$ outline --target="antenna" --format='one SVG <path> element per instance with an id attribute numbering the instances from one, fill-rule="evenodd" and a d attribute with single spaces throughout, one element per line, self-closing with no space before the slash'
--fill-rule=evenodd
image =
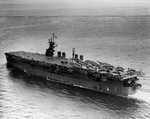
<path id="1" fill-rule="evenodd" d="M 48 38 L 49 47 L 50 48 L 46 49 L 46 53 L 45 54 L 46 56 L 50 56 L 50 57 L 54 55 L 54 50 L 55 52 L 54 48 L 58 46 L 57 45 L 54 41 L 55 38 L 58 38 L 53 34 L 55 33 L 53 33 L 51 38 L 49 40 Z"/>
<path id="2" fill-rule="evenodd" d="M 54 39 L 58 37 L 54 35 L 56 34 L 53 33 L 52 38 L 54 43 Z"/>
<path id="3" fill-rule="evenodd" d="M 53 43 L 54 41 L 54 32 L 52 37 L 53 39 Z"/>
<path id="4" fill-rule="evenodd" d="M 73 48 L 72 51 L 72 59 L 74 59 L 75 53 L 75 48 Z"/>

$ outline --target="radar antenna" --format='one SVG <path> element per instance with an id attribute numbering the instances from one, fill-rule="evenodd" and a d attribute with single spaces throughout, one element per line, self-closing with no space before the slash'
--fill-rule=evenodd
<path id="1" fill-rule="evenodd" d="M 54 50 L 55 52 L 54 48 L 58 46 L 57 45 L 54 41 L 55 37 L 56 38 L 58 37 L 54 35 L 54 32 L 53 35 L 50 39 L 48 39 L 49 48 L 47 50 L 46 48 L 46 52 L 45 55 L 49 57 L 53 57 L 54 55 Z"/>

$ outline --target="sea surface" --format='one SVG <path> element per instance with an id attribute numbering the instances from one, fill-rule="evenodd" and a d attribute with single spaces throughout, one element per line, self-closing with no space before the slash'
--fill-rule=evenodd
<path id="1" fill-rule="evenodd" d="M 43 16 L 45 17 L 37 16 L 38 17 L 30 16 L 15 16 L 9 17 L 0 17 L 0 119 L 150 119 L 150 16 L 83 16 L 67 17 L 59 16 L 52 17 Z M 142 88 L 134 95 L 126 97 L 122 97 L 96 92 L 55 83 L 29 77 L 22 71 L 7 67 L 4 53 L 14 51 L 22 51 L 44 53 L 48 46 L 47 42 L 53 33 L 55 33 L 57 37 L 56 41 L 58 45 L 55 52 L 60 51 L 66 52 L 68 58 L 71 58 L 72 54 L 72 48 L 75 48 L 77 54 L 84 55 L 84 59 L 105 62 L 117 66 L 122 66 L 127 69 L 128 67 L 143 71 L 145 75 L 140 77 L 139 83 L 142 83 Z"/>

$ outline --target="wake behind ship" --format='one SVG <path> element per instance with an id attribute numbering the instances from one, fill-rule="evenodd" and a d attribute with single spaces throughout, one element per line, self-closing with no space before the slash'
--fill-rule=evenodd
<path id="1" fill-rule="evenodd" d="M 21 51 L 15 52 L 11 52 L 5 53 L 8 64 L 12 65 L 12 66 L 20 69 L 27 73 L 28 75 L 41 77 L 47 80 L 66 84 L 79 87 L 93 90 L 106 93 L 117 95 L 123 95 L 125 96 L 134 94 L 137 90 L 137 89 L 141 87 L 141 84 L 137 83 L 138 79 L 136 73 L 137 72 L 133 69 L 129 69 L 129 67 L 126 71 L 124 68 L 120 67 L 115 67 L 107 63 L 103 63 L 98 61 L 96 62 L 89 60 L 84 61 L 83 56 L 82 54 L 78 59 L 78 54 L 75 54 L 75 49 L 73 48 L 72 54 L 72 58 L 66 58 L 66 53 L 64 52 L 58 52 L 57 56 L 54 56 L 55 48 L 57 46 L 53 39 L 57 38 L 53 32 L 53 35 L 51 39 L 49 39 L 49 48 L 47 49 L 45 54 L 33 53 Z"/>

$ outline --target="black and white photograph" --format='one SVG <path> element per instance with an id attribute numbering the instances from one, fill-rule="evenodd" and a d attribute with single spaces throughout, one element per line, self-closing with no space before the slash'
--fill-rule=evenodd
<path id="1" fill-rule="evenodd" d="M 150 119 L 150 0 L 0 0 L 0 119 Z"/>

